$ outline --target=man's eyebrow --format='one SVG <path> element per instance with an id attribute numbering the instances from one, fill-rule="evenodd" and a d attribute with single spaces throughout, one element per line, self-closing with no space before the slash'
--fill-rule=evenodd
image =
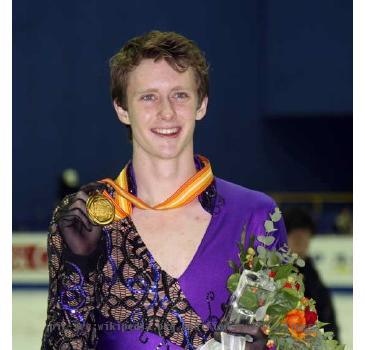
<path id="1" fill-rule="evenodd" d="M 141 94 L 151 92 L 158 92 L 158 89 L 154 88 L 150 88 L 143 90 L 134 92 L 137 94 Z"/>
<path id="2" fill-rule="evenodd" d="M 136 91 L 135 94 L 142 94 L 152 92 L 158 92 L 158 89 L 156 88 L 149 88 L 144 90 L 138 91 Z M 171 91 L 184 90 L 190 91 L 191 89 L 186 87 L 180 86 L 181 85 L 177 86 L 176 86 L 171 89 Z"/>
<path id="3" fill-rule="evenodd" d="M 173 88 L 172 87 L 172 91 L 181 90 L 191 90 L 189 88 L 181 86 L 177 86 Z"/>

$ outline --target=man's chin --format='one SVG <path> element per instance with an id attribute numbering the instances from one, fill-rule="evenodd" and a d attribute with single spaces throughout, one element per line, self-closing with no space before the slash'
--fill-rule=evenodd
<path id="1" fill-rule="evenodd" d="M 183 152 L 184 151 L 180 149 L 176 147 L 177 148 L 162 149 L 158 150 L 155 154 L 156 157 L 163 160 L 169 160 L 179 158 Z"/>

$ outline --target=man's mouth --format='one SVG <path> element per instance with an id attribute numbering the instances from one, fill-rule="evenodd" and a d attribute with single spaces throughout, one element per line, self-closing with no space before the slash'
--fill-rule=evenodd
<path id="1" fill-rule="evenodd" d="M 159 136 L 166 137 L 175 137 L 180 133 L 181 129 L 181 127 L 176 127 L 172 128 L 152 128 L 151 131 L 155 134 Z"/>

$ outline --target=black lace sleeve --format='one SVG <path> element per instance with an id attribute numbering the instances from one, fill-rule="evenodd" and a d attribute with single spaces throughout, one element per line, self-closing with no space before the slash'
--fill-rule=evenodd
<path id="1" fill-rule="evenodd" d="M 95 257 L 90 256 L 78 256 L 72 253 L 68 248 L 54 220 L 54 214 L 50 227 L 48 238 L 49 280 L 49 287 L 48 304 L 46 324 L 43 335 L 41 350 L 70 349 L 95 349 L 97 340 L 96 324 L 95 319 L 95 304 L 96 270 L 90 262 L 94 260 L 99 252 L 94 252 Z"/>

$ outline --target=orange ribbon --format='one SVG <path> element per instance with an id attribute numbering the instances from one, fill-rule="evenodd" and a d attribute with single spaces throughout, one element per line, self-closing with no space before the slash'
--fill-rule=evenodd
<path id="1" fill-rule="evenodd" d="M 205 190 L 212 182 L 214 178 L 210 163 L 208 159 L 200 155 L 199 158 L 205 166 L 193 176 L 186 181 L 174 194 L 162 202 L 154 206 L 150 206 L 136 196 L 135 196 L 128 191 L 127 170 L 127 166 L 125 166 L 115 181 L 109 178 L 99 181 L 108 184 L 116 190 L 115 199 L 109 195 L 107 191 L 103 191 L 103 195 L 109 199 L 115 206 L 115 220 L 119 220 L 132 214 L 132 204 L 141 209 L 164 210 L 181 207 L 191 202 Z"/>

